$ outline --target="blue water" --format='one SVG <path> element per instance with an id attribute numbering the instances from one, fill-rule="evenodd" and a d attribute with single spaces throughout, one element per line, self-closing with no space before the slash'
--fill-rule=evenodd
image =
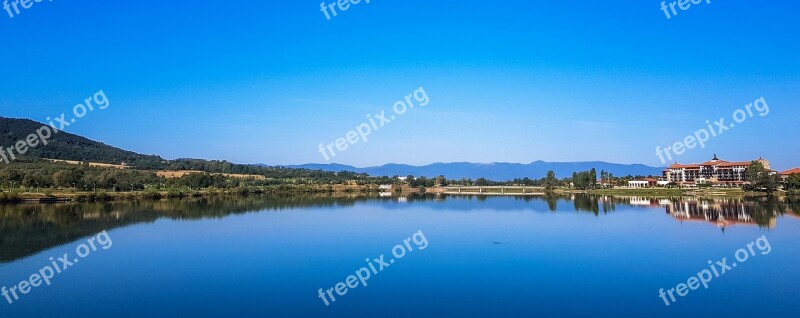
<path id="1" fill-rule="evenodd" d="M 800 220 L 794 212 L 784 210 L 760 226 L 744 218 L 734 224 L 698 219 L 682 221 L 661 204 L 642 206 L 618 203 L 605 211 L 601 202 L 597 213 L 580 208 L 567 198 L 558 201 L 555 210 L 544 200 L 507 197 L 475 198 L 449 197 L 437 200 L 374 199 L 275 207 L 211 217 L 160 216 L 147 206 L 130 208 L 125 214 L 143 213 L 153 218 L 124 224 L 114 224 L 115 207 L 105 208 L 102 218 L 109 217 L 107 232 L 113 243 L 106 251 L 100 248 L 52 279 L 52 285 L 37 287 L 10 305 L 0 297 L 0 317 L 369 317 L 490 317 L 507 316 L 560 317 L 795 317 L 800 310 L 797 298 L 800 291 Z M 734 259 L 735 252 L 764 235 L 772 250 L 764 256 L 756 246 L 756 255 L 732 270 L 667 307 L 657 291 L 672 288 L 709 267 L 708 260 Z M 366 265 L 365 258 L 392 257 L 392 248 L 421 230 L 428 247 L 423 249 L 411 240 L 412 251 L 370 278 L 367 287 L 357 286 L 326 307 L 317 290 L 331 288 Z M 74 256 L 76 247 L 93 234 L 88 234 L 39 251 L 30 251 L 0 265 L 0 285 L 13 286 L 67 252 Z M 72 226 L 92 219 L 81 213 L 81 220 L 63 222 Z M 20 241 L 34 246 L 35 237 Z M 0 249 L 12 250 L 7 240 Z M 7 213 L 4 224 L 11 224 Z"/>

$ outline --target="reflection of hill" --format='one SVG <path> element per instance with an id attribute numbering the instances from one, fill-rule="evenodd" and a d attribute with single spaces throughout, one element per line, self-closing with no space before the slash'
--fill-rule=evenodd
<path id="1" fill-rule="evenodd" d="M 367 197 L 334 197 L 329 195 L 277 196 L 265 196 L 215 197 L 178 200 L 99 203 L 75 203 L 44 205 L 40 204 L 26 205 L 0 205 L 0 263 L 5 263 L 34 254 L 46 249 L 73 241 L 106 230 L 138 223 L 153 222 L 160 218 L 168 218 L 178 220 L 192 220 L 210 218 L 222 218 L 230 215 L 267 210 L 282 210 L 296 207 L 333 206 L 348 206 Z"/>
<path id="2" fill-rule="evenodd" d="M 404 209 L 410 202 L 433 209 L 466 211 L 489 209 L 496 211 L 549 211 L 554 212 L 571 210 L 599 215 L 601 211 L 605 214 L 616 210 L 618 206 L 630 206 L 666 209 L 667 213 L 679 220 L 710 222 L 723 228 L 736 224 L 750 224 L 765 227 L 775 227 L 777 216 L 786 214 L 800 218 L 800 198 L 778 200 L 773 198 L 700 200 L 679 198 L 665 199 L 655 199 L 639 197 L 618 197 L 587 195 L 555 196 L 494 197 L 466 195 L 460 196 L 416 195 L 403 198 L 385 197 L 314 195 L 269 195 L 242 197 L 214 197 L 178 200 L 99 203 L 77 203 L 42 205 L 0 205 L 0 264 L 32 255 L 41 251 L 107 230 L 138 223 L 153 222 L 161 218 L 177 220 L 192 220 L 212 218 L 222 218 L 231 215 L 260 211 L 277 211 L 303 207 L 325 207 L 348 206 L 361 202 L 378 205 L 383 209 Z"/>

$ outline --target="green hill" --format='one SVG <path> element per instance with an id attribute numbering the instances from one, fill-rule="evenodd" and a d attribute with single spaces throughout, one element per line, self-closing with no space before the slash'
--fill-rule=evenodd
<path id="1" fill-rule="evenodd" d="M 263 186 L 344 183 L 355 179 L 366 183 L 367 175 L 350 172 L 329 172 L 304 169 L 255 165 L 236 164 L 225 161 L 194 159 L 167 160 L 155 155 L 144 155 L 118 148 L 73 134 L 61 131 L 50 138 L 47 145 L 40 144 L 34 147 L 29 147 L 25 154 L 17 157 L 10 163 L 0 163 L 0 194 L 13 186 L 39 189 L 58 188 L 74 188 L 83 190 L 101 188 L 112 191 L 127 190 L 142 190 L 147 187 L 170 188 L 188 187 L 194 189 L 213 187 L 227 189 L 244 186 Z M 13 146 L 41 128 L 44 124 L 26 119 L 0 118 L 0 146 L 7 148 Z M 61 162 L 52 162 L 44 159 L 70 160 L 86 163 L 124 164 L 130 169 L 120 169 L 104 167 L 92 167 L 86 164 L 74 165 Z M 187 170 L 206 172 L 205 174 L 190 174 L 177 178 L 165 178 L 157 175 L 155 170 L 183 171 Z M 256 175 L 265 177 L 258 180 L 245 180 L 240 177 L 232 177 L 227 174 L 240 175 Z M 8 197 L 0 197 L 0 201 L 10 201 Z M 384 179 L 370 182 L 388 182 Z"/>
<path id="2" fill-rule="evenodd" d="M 142 169 L 157 169 L 165 166 L 165 160 L 158 156 L 150 155 L 144 155 L 124 150 L 63 131 L 61 131 L 49 138 L 47 146 L 41 145 L 30 147 L 22 158 L 42 158 L 116 164 L 125 164 Z M 20 140 L 25 140 L 29 134 L 34 133 L 44 125 L 33 120 L 8 118 L 0 117 L 0 146 L 6 148 L 11 147 Z"/>

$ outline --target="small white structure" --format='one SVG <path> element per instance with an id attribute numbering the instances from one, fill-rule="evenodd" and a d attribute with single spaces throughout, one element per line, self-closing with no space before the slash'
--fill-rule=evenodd
<path id="1" fill-rule="evenodd" d="M 651 178 L 644 178 L 637 180 L 629 181 L 629 187 L 634 188 L 648 188 L 655 187 L 657 184 L 658 180 Z"/>
<path id="2" fill-rule="evenodd" d="M 649 182 L 648 181 L 638 180 L 633 180 L 635 181 L 630 181 L 628 182 L 628 186 L 632 188 L 646 188 L 649 186 Z"/>
<path id="3" fill-rule="evenodd" d="M 391 192 L 392 188 L 392 185 L 380 185 L 379 188 L 380 191 L 383 192 Z"/>

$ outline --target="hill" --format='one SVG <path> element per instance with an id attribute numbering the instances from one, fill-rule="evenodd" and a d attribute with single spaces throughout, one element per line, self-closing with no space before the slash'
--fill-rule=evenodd
<path id="1" fill-rule="evenodd" d="M 355 177 L 336 175 L 331 173 L 345 171 L 374 176 L 405 176 L 410 175 L 432 177 L 443 175 L 451 179 L 469 178 L 474 179 L 482 177 L 492 180 L 501 181 L 527 177 L 535 179 L 544 177 L 549 170 L 553 170 L 559 178 L 570 177 L 573 172 L 595 168 L 598 172 L 602 170 L 612 173 L 617 176 L 636 175 L 661 175 L 662 168 L 648 166 L 639 164 L 627 165 L 596 161 L 592 162 L 552 162 L 536 161 L 528 164 L 514 163 L 491 163 L 487 164 L 463 162 L 449 163 L 437 163 L 421 166 L 394 164 L 362 168 L 338 164 L 312 164 L 285 166 L 252 165 L 236 164 L 225 161 L 194 159 L 167 160 L 155 155 L 145 155 L 125 150 L 67 132 L 62 131 L 53 135 L 46 146 L 31 147 L 23 158 L 64 160 L 128 166 L 140 170 L 201 171 L 212 173 L 258 175 L 273 178 L 293 178 L 300 177 L 320 179 L 339 179 L 343 177 Z M 0 117 L 0 146 L 9 147 L 45 125 L 32 120 Z"/>
<path id="2" fill-rule="evenodd" d="M 103 163 L 112 164 L 125 164 L 145 169 L 155 169 L 163 164 L 165 160 L 158 156 L 150 155 L 144 155 L 111 146 L 63 131 L 61 131 L 49 138 L 47 146 L 30 147 L 23 157 L 32 158 L 41 158 Z M 10 147 L 20 140 L 24 140 L 30 134 L 45 125 L 29 119 L 19 119 L 0 117 L 0 146 Z"/>
<path id="3" fill-rule="evenodd" d="M 43 159 L 88 162 L 98 166 L 105 164 L 114 165 L 125 165 L 138 170 L 200 171 L 212 173 L 229 174 L 259 175 L 275 178 L 310 177 L 325 177 L 331 173 L 321 174 L 317 172 L 277 167 L 264 167 L 252 165 L 236 164 L 224 161 L 197 159 L 184 159 L 168 160 L 156 155 L 145 155 L 125 150 L 64 131 L 60 131 L 49 139 L 47 145 L 39 145 L 35 147 L 29 147 L 25 155 L 19 156 L 17 161 Z M 39 129 L 46 124 L 31 120 L 0 117 L 0 147 L 10 147 Z"/>
<path id="4" fill-rule="evenodd" d="M 663 168 L 647 166 L 640 164 L 618 164 L 599 161 L 583 162 L 552 162 L 536 161 L 528 164 L 514 163 L 491 163 L 487 164 L 462 162 L 450 163 L 437 163 L 421 166 L 416 166 L 401 164 L 389 164 L 380 166 L 360 168 L 338 164 L 315 164 L 291 165 L 286 167 L 328 171 L 352 171 L 358 173 L 366 173 L 370 175 L 389 176 L 405 176 L 410 175 L 432 177 L 443 175 L 450 179 L 470 178 L 475 179 L 482 177 L 492 180 L 502 181 L 525 177 L 536 179 L 545 177 L 549 170 L 554 171 L 559 178 L 571 177 L 573 172 L 585 171 L 594 168 L 599 172 L 603 170 L 612 173 L 616 176 L 661 175 Z"/>

